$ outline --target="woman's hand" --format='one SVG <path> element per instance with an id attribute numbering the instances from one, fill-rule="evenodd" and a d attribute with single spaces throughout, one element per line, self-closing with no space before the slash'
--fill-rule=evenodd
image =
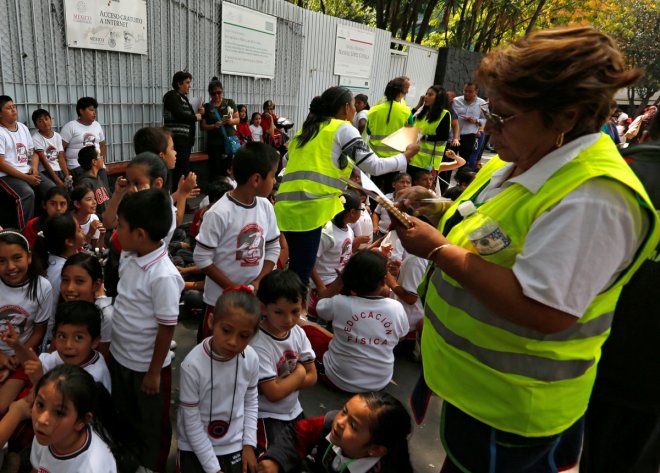
<path id="1" fill-rule="evenodd" d="M 408 217 L 413 224 L 411 228 L 407 229 L 393 218 L 392 221 L 397 231 L 397 234 L 405 249 L 410 253 L 420 257 L 425 258 L 435 248 L 443 244 L 448 243 L 448 240 L 434 227 L 414 217 Z"/>
<path id="2" fill-rule="evenodd" d="M 420 145 L 416 143 L 407 146 L 404 155 L 408 161 L 408 162 L 418 153 L 420 149 Z"/>

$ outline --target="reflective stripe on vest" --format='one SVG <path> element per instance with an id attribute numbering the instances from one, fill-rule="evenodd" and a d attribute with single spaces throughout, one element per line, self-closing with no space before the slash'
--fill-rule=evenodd
<path id="1" fill-rule="evenodd" d="M 596 296 L 573 326 L 557 333 L 546 334 L 518 325 L 491 311 L 454 280 L 435 267 L 429 270 L 417 293 L 426 285 L 425 304 L 425 328 L 422 333 L 422 349 L 425 381 L 437 394 L 469 415 L 495 428 L 527 437 L 556 435 L 569 427 L 584 414 L 589 400 L 602 345 L 607 338 L 617 300 L 623 286 L 656 246 L 659 238 L 658 217 L 644 188 L 621 157 L 610 138 L 604 135 L 560 168 L 534 193 L 514 182 L 479 207 L 479 212 L 496 220 L 512 242 L 507 249 L 481 258 L 506 268 L 512 268 L 534 222 L 571 192 L 590 179 L 609 178 L 631 189 L 643 209 L 649 211 L 650 224 L 648 237 L 630 264 L 613 284 Z M 460 201 L 472 198 L 489 182 L 493 172 L 506 164 L 496 156 L 479 172 L 475 180 L 462 194 Z M 467 235 L 479 226 L 478 219 L 465 219 L 447 232 L 448 241 L 474 252 Z M 442 229 L 455 213 L 460 202 L 456 202 L 444 215 L 438 227 Z"/>
<path id="2" fill-rule="evenodd" d="M 385 102 L 370 109 L 368 114 L 369 146 L 379 157 L 390 157 L 399 154 L 399 152 L 388 146 L 382 143 L 382 140 L 407 124 L 410 117 L 410 109 L 406 106 L 402 105 L 397 102 Z M 390 115 L 389 124 L 387 120 L 388 113 Z"/>
<path id="3" fill-rule="evenodd" d="M 566 380 L 576 378 L 584 374 L 595 363 L 596 359 L 584 360 L 557 360 L 519 353 L 494 350 L 482 347 L 455 333 L 444 325 L 428 305 L 425 309 L 425 315 L 436 333 L 449 345 L 461 351 L 468 353 L 484 364 L 500 372 L 519 375 L 545 382 L 550 382 Z"/>
<path id="4" fill-rule="evenodd" d="M 275 212 L 280 231 L 309 231 L 322 226 L 344 208 L 338 197 L 347 186 L 341 179 L 349 178 L 353 166 L 349 165 L 342 169 L 337 168 L 332 158 L 332 152 L 335 135 L 340 126 L 351 123 L 342 120 L 332 119 L 320 125 L 318 134 L 301 148 L 297 144 L 297 139 L 300 135 L 300 130 L 289 145 L 289 160 L 276 197 Z"/>
<path id="5" fill-rule="evenodd" d="M 446 141 L 432 141 L 422 139 L 420 142 L 420 151 L 410 160 L 410 165 L 415 167 L 422 168 L 429 170 L 439 170 L 442 162 L 442 158 L 446 147 Z M 425 119 L 415 119 L 415 126 L 420 128 L 422 136 L 436 136 L 437 127 L 448 112 L 447 110 L 442 110 L 439 118 L 433 122 L 429 122 Z M 449 125 L 452 125 L 450 120 Z"/>
<path id="6" fill-rule="evenodd" d="M 601 335 L 609 331 L 615 311 L 611 311 L 585 323 L 577 323 L 565 330 L 554 334 L 548 334 L 536 331 L 511 322 L 495 314 L 473 297 L 460 286 L 455 286 L 444 279 L 441 271 L 434 271 L 431 280 L 439 296 L 449 304 L 461 310 L 477 320 L 494 327 L 501 328 L 516 335 L 530 339 L 546 341 L 562 341 L 582 339 Z"/>
<path id="7" fill-rule="evenodd" d="M 346 187 L 346 183 L 340 179 L 338 179 L 313 171 L 296 171 L 285 175 L 282 179 L 282 183 L 297 180 L 308 180 L 334 188 L 343 191 Z"/>

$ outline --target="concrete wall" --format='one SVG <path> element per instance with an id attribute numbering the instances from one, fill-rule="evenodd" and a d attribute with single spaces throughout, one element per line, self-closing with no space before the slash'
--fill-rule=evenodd
<path id="1" fill-rule="evenodd" d="M 445 89 L 455 91 L 458 95 L 462 95 L 462 90 L 465 83 L 473 80 L 473 74 L 482 58 L 482 54 L 458 48 L 451 47 L 439 48 L 438 61 L 435 74 L 435 84 L 441 84 Z M 480 90 L 480 96 L 482 96 L 484 91 Z"/>

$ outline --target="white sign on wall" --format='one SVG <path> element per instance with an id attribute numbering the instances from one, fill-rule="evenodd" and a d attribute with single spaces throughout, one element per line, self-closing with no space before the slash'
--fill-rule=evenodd
<path id="1" fill-rule="evenodd" d="M 366 78 L 370 77 L 373 59 L 375 35 L 371 32 L 354 28 L 344 25 L 337 25 L 337 32 L 335 50 L 334 75 Z"/>
<path id="2" fill-rule="evenodd" d="M 221 74 L 240 75 L 273 79 L 275 73 L 275 53 L 277 18 L 227 2 L 222 2 L 221 54 Z"/>
<path id="3" fill-rule="evenodd" d="M 67 47 L 95 49 L 142 54 L 147 55 L 147 7 L 146 0 L 65 0 L 66 36 Z"/>
<path id="4" fill-rule="evenodd" d="M 370 79 L 352 77 L 344 76 L 340 76 L 339 82 L 339 86 L 347 87 L 354 95 L 359 94 L 364 94 L 369 95 L 370 91 Z"/>

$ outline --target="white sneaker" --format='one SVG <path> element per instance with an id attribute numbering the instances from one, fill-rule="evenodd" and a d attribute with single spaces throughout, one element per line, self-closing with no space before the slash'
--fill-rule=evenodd
<path id="1" fill-rule="evenodd" d="M 177 342 L 174 340 L 172 340 L 170 346 L 170 350 L 175 350 L 177 347 Z"/>
<path id="2" fill-rule="evenodd" d="M 169 351 L 171 355 L 171 359 L 174 360 L 176 355 L 174 351 L 172 350 Z"/>

